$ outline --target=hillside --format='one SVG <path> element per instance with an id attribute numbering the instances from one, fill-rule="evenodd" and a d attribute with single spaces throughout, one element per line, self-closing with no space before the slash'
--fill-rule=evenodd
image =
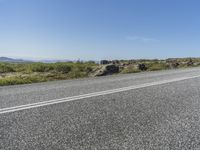
<path id="1" fill-rule="evenodd" d="M 30 61 L 29 61 L 21 59 L 16 59 L 5 57 L 0 57 L 0 62 L 4 62 L 13 63 L 23 63 L 32 62 Z"/>

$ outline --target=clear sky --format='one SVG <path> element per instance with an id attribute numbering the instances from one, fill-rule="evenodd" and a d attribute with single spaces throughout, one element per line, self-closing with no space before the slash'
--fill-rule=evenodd
<path id="1" fill-rule="evenodd" d="M 200 0 L 0 0 L 0 56 L 27 58 L 79 59 L 78 58 L 85 60 L 114 59 L 149 58 L 184 57 L 200 57 Z"/>

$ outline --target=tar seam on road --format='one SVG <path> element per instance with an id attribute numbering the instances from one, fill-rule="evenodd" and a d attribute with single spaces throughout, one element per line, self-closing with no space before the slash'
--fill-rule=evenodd
<path id="1" fill-rule="evenodd" d="M 13 107 L 5 108 L 0 109 L 0 114 L 2 114 L 14 112 L 18 111 L 23 110 L 40 107 L 50 105 L 67 102 L 69 101 L 73 101 L 82 99 L 94 97 L 111 94 L 121 92 L 137 89 L 153 86 L 158 85 L 170 83 L 180 81 L 196 78 L 199 78 L 200 76 L 199 74 L 198 76 L 186 77 L 172 79 L 160 81 L 148 83 L 141 84 L 139 85 L 131 86 L 120 88 L 109 90 L 98 92 L 97 92 L 86 94 L 75 96 L 58 99 L 51 100 L 35 103 L 22 105 Z"/>

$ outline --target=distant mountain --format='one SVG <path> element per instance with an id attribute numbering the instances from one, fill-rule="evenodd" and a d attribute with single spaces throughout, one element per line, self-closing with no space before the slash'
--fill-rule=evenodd
<path id="1" fill-rule="evenodd" d="M 24 63 L 31 62 L 31 61 L 20 59 L 16 59 L 5 57 L 0 57 L 0 62 L 4 62 L 17 63 Z"/>
<path id="2" fill-rule="evenodd" d="M 0 62 L 4 62 L 15 63 L 23 63 L 38 62 L 49 63 L 64 62 L 71 62 L 71 61 L 66 59 L 62 60 L 56 60 L 52 59 L 46 60 L 31 60 L 17 59 L 6 57 L 0 57 Z"/>
<path id="3" fill-rule="evenodd" d="M 39 62 L 47 63 L 51 63 L 62 62 L 74 62 L 70 60 L 65 59 L 67 60 L 57 60 L 51 59 L 53 60 L 39 60 Z"/>
<path id="4" fill-rule="evenodd" d="M 18 59 L 6 57 L 0 57 L 0 62 L 16 63 L 30 63 L 34 62 L 49 63 L 64 62 L 77 62 L 77 60 L 62 59 L 29 59 L 31 60 L 27 59 Z M 96 60 L 95 62 L 97 62 Z"/>

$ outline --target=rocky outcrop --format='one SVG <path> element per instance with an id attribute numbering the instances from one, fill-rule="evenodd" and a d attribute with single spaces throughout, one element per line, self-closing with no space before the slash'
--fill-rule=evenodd
<path id="1" fill-rule="evenodd" d="M 188 63 L 187 61 L 187 66 L 193 66 L 194 64 L 193 60 L 191 59 L 189 59 Z"/>
<path id="2" fill-rule="evenodd" d="M 100 63 L 102 65 L 110 64 L 111 62 L 112 61 L 105 60 L 101 60 Z"/>
<path id="3" fill-rule="evenodd" d="M 179 67 L 177 66 L 181 65 L 177 62 L 171 62 L 169 65 L 171 69 L 175 69 Z"/>
<path id="4" fill-rule="evenodd" d="M 146 65 L 144 64 L 139 64 L 138 67 L 138 69 L 142 71 L 146 71 L 148 69 Z"/>
<path id="5" fill-rule="evenodd" d="M 106 65 L 102 66 L 95 71 L 92 76 L 98 76 L 111 75 L 117 73 L 119 73 L 119 66 L 112 64 L 108 64 L 110 65 Z"/>

